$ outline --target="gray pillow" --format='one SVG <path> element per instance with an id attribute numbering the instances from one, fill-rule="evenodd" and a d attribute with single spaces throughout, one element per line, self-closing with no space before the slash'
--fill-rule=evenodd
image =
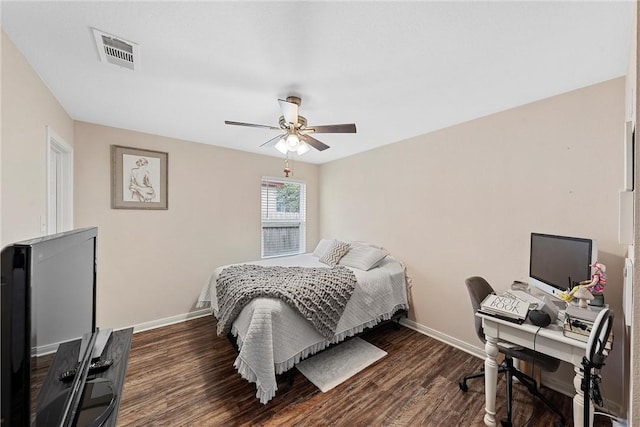
<path id="1" fill-rule="evenodd" d="M 320 262 L 322 262 L 331 266 L 336 266 L 342 257 L 348 252 L 350 248 L 349 244 L 341 241 L 335 240 L 325 255 L 320 258 Z"/>

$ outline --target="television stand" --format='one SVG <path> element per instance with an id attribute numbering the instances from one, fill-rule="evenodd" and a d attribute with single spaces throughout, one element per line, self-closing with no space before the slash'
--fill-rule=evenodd
<path id="1" fill-rule="evenodd" d="M 131 343 L 133 328 L 112 332 L 102 354 L 101 359 L 112 359 L 113 363 L 107 370 L 91 375 L 88 379 L 98 379 L 109 382 L 109 386 L 113 388 L 115 395 L 115 405 L 102 425 L 112 427 L 116 426 L 119 403 L 120 403 Z M 42 411 L 68 388 L 70 384 L 59 380 L 60 374 L 76 367 L 81 345 L 81 339 L 61 344 L 58 349 L 37 398 L 36 409 L 37 414 Z"/>
<path id="2" fill-rule="evenodd" d="M 108 329 L 98 329 L 97 333 L 97 337 L 94 346 L 92 356 L 92 360 L 101 358 L 103 352 L 106 345 L 109 340 L 112 333 L 112 329 L 110 328 Z M 79 363 L 82 357 L 91 338 L 91 333 L 85 333 L 82 338 L 79 354 Z"/>

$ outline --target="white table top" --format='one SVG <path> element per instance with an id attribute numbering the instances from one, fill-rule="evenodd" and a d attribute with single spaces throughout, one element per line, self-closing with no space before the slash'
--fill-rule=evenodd
<path id="1" fill-rule="evenodd" d="M 580 366 L 583 358 L 586 352 L 587 343 L 579 340 L 564 336 L 561 327 L 555 323 L 543 328 L 534 325 L 526 321 L 522 324 L 518 324 L 479 313 L 475 315 L 483 319 L 483 327 L 485 336 L 496 338 L 500 341 L 504 341 L 519 345 L 559 359 L 573 364 L 575 366 Z"/>

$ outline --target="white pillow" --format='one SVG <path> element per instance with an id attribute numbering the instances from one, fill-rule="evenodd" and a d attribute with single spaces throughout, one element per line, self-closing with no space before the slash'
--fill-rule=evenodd
<path id="1" fill-rule="evenodd" d="M 335 239 L 324 239 L 323 237 L 317 245 L 313 253 L 313 256 L 320 258 L 321 258 L 327 253 L 331 246 L 335 241 Z"/>
<path id="2" fill-rule="evenodd" d="M 348 252 L 350 248 L 349 244 L 341 241 L 335 240 L 327 252 L 324 256 L 320 258 L 320 262 L 322 262 L 331 266 L 336 266 L 342 257 Z"/>
<path id="3" fill-rule="evenodd" d="M 359 246 L 368 246 L 379 249 L 384 250 L 384 249 L 382 246 L 365 241 L 349 241 L 352 247 Z"/>
<path id="4" fill-rule="evenodd" d="M 388 254 L 387 251 L 370 246 L 361 245 L 352 247 L 339 261 L 339 264 L 367 271 L 379 265 Z"/>

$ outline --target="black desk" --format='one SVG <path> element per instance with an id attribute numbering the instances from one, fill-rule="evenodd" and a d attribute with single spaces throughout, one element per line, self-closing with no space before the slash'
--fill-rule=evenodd
<path id="1" fill-rule="evenodd" d="M 97 378 L 104 378 L 112 381 L 117 394 L 115 406 L 104 426 L 115 426 L 124 382 L 132 336 L 133 328 L 113 332 L 103 352 L 101 359 L 113 359 L 113 364 L 107 370 L 91 376 Z M 76 367 L 79 353 L 81 339 L 60 345 L 38 395 L 36 407 L 38 412 L 64 390 L 69 387 L 68 383 L 61 382 L 58 378 L 61 373 Z"/>

